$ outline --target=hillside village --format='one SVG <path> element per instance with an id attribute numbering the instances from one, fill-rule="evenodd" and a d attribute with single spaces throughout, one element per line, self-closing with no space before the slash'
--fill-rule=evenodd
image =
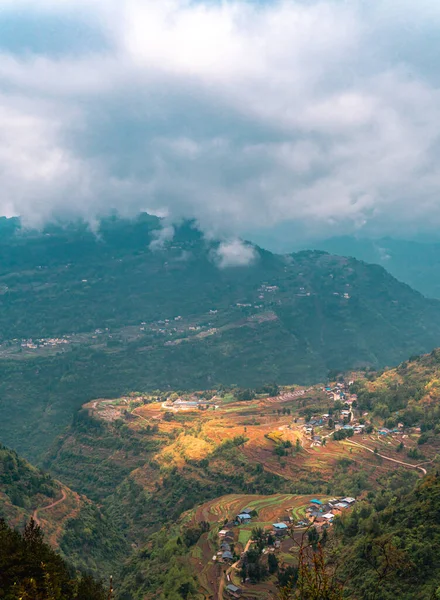
<path id="1" fill-rule="evenodd" d="M 264 282 L 253 290 L 254 301 L 248 302 L 235 302 L 226 309 L 213 308 L 196 318 L 178 315 L 149 322 L 143 320 L 137 325 L 113 328 L 105 327 L 82 333 L 66 333 L 62 335 L 44 338 L 14 338 L 0 342 L 0 357 L 15 357 L 19 355 L 29 356 L 49 354 L 54 350 L 66 351 L 70 345 L 87 344 L 93 347 L 105 347 L 109 344 L 113 347 L 118 344 L 124 345 L 144 338 L 150 338 L 166 346 L 178 344 L 189 340 L 193 341 L 231 329 L 241 327 L 246 323 L 261 323 L 277 319 L 276 314 L 270 308 L 275 305 L 279 306 L 283 302 L 276 297 L 280 291 L 279 286 Z M 303 286 L 299 286 L 295 295 L 299 298 L 314 296 L 314 292 L 306 290 Z M 345 291 L 340 293 L 334 291 L 333 296 L 340 296 L 345 302 L 351 296 Z M 92 282 L 84 278 L 78 285 L 89 286 Z"/>
<path id="2" fill-rule="evenodd" d="M 250 506 L 239 509 L 238 514 L 226 517 L 222 524 L 215 526 L 215 523 L 201 523 L 202 527 L 208 531 L 203 534 L 199 547 L 202 551 L 200 569 L 209 569 L 211 564 L 210 577 L 216 577 L 217 582 L 211 579 L 212 588 L 219 590 L 217 597 L 250 598 L 263 589 L 269 593 L 269 597 L 276 593 L 277 578 L 286 572 L 290 573 L 303 539 L 313 540 L 328 535 L 328 531 L 332 526 L 334 518 L 340 516 L 355 505 L 356 500 L 351 497 L 323 499 L 313 498 L 309 499 L 291 496 L 274 496 L 259 500 L 249 497 Z M 221 506 L 229 506 L 232 499 L 224 498 L 209 506 L 210 514 L 216 515 Z M 268 521 L 270 516 L 278 514 L 278 519 L 273 522 Z M 208 552 L 213 548 L 217 551 L 212 555 Z M 216 565 L 221 566 L 219 570 L 212 569 Z M 201 506 L 199 512 L 207 512 Z M 244 497 L 236 500 L 245 501 Z"/>
<path id="3" fill-rule="evenodd" d="M 365 498 L 365 489 L 374 489 L 379 479 L 400 468 L 410 471 L 413 477 L 423 474 L 435 456 L 433 448 L 425 447 L 426 458 L 420 458 L 418 447 L 420 428 L 399 424 L 394 428 L 385 428 L 383 419 L 359 407 L 355 383 L 365 377 L 365 373 L 353 373 L 325 385 L 280 387 L 272 384 L 253 390 L 234 387 L 188 392 L 159 390 L 152 394 L 133 393 L 115 400 L 99 399 L 84 406 L 91 417 L 123 429 L 141 439 L 160 441 L 164 446 L 152 456 L 157 470 L 136 471 L 136 480 L 144 481 L 150 491 L 160 484 L 162 471 L 182 475 L 196 468 L 198 477 L 206 478 L 207 473 L 222 473 L 224 490 L 235 473 L 224 474 L 227 464 L 222 457 L 223 448 L 236 457 L 235 467 L 246 486 L 255 489 L 267 475 L 275 477 L 272 496 L 242 496 L 235 498 L 223 497 L 199 506 L 182 532 L 197 530 L 199 539 L 191 549 L 189 560 L 208 595 L 252 598 L 263 590 L 275 594 L 277 580 L 295 564 L 295 547 L 304 535 L 321 538 L 331 533 L 334 523 Z M 287 482 L 302 495 L 292 496 L 285 486 Z M 337 490 L 333 495 L 325 492 L 326 488 Z M 307 489 L 316 491 L 307 496 Z M 352 484 L 356 480 L 362 483 L 358 486 Z"/>

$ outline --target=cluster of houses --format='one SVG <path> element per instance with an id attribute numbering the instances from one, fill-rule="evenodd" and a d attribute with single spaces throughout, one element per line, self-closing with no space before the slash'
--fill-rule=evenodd
<path id="1" fill-rule="evenodd" d="M 213 558 L 214 561 L 229 563 L 233 561 L 234 557 L 232 551 L 232 545 L 234 542 L 234 535 L 233 528 L 238 525 L 248 523 L 251 521 L 252 517 L 253 509 L 249 508 L 245 508 L 237 515 L 233 521 L 227 522 L 219 532 L 219 550 Z"/>
<path id="2" fill-rule="evenodd" d="M 404 429 L 405 427 L 403 423 L 398 423 L 398 424 L 397 428 L 391 429 L 390 429 L 383 427 L 382 428 L 378 430 L 378 434 L 383 436 L 396 434 L 399 435 L 403 435 L 404 433 Z M 420 433 L 421 429 L 419 428 L 410 428 L 411 433 Z"/>
<path id="3" fill-rule="evenodd" d="M 334 498 L 325 503 L 317 499 L 312 499 L 309 506 L 306 511 L 307 515 L 307 520 L 302 520 L 297 523 L 297 527 L 304 527 L 311 524 L 322 525 L 327 525 L 331 524 L 335 516 L 339 514 L 346 509 L 352 507 L 356 501 L 353 497 L 346 497 L 339 499 Z"/>
<path id="4" fill-rule="evenodd" d="M 21 341 L 20 345 L 22 348 L 35 349 L 42 347 L 53 347 L 64 344 L 70 344 L 69 340 L 64 338 L 50 338 L 46 339 L 39 339 L 35 341 L 31 339 Z"/>
<path id="5" fill-rule="evenodd" d="M 226 523 L 219 532 L 219 549 L 216 555 L 213 556 L 213 561 L 230 564 L 234 561 L 233 547 L 234 541 L 234 536 L 233 527 L 242 524 L 250 523 L 252 519 L 253 509 L 249 508 L 245 508 L 235 517 L 234 521 Z M 289 532 L 289 526 L 286 522 L 292 523 L 292 517 L 285 516 L 284 520 L 273 524 L 271 534 L 275 539 L 272 547 L 263 549 L 263 553 L 272 552 L 281 548 L 281 543 L 280 539 Z M 231 582 L 224 588 L 229 597 L 238 598 L 242 595 L 242 589 Z M 243 552 L 242 558 L 245 556 Z"/>
<path id="6" fill-rule="evenodd" d="M 219 550 L 216 555 L 213 556 L 213 560 L 220 562 L 231 563 L 233 560 L 232 546 L 234 542 L 234 532 L 230 529 L 235 523 L 227 523 L 222 530 L 219 531 Z"/>
<path id="7" fill-rule="evenodd" d="M 355 382 L 351 381 L 348 382 L 340 382 L 336 383 L 334 387 L 328 386 L 324 388 L 325 393 L 330 400 L 343 402 L 345 404 L 351 405 L 355 401 L 357 401 L 357 394 L 350 394 L 349 387 Z"/>
<path id="8" fill-rule="evenodd" d="M 356 501 L 353 497 L 338 498 L 340 499 L 335 498 L 326 502 L 316 499 L 310 500 L 310 506 L 306 509 L 307 517 L 303 520 L 297 522 L 296 527 L 307 527 L 315 523 L 317 526 L 327 527 L 331 524 L 335 516 L 339 514 L 346 509 L 353 506 Z M 237 515 L 234 520 L 225 524 L 218 534 L 219 538 L 219 550 L 213 557 L 214 561 L 228 564 L 232 564 L 234 560 L 234 540 L 235 538 L 233 529 L 236 525 L 251 523 L 253 510 L 249 508 L 245 508 Z M 264 549 L 262 553 L 273 552 L 281 548 L 282 538 L 289 533 L 291 524 L 293 523 L 293 517 L 286 515 L 277 522 L 272 524 L 272 529 L 269 533 L 274 537 L 273 545 Z M 242 594 L 242 589 L 231 581 L 228 576 L 229 584 L 224 588 L 227 595 L 233 598 L 240 598 Z M 242 558 L 246 555 L 243 553 Z"/>
<path id="9" fill-rule="evenodd" d="M 258 290 L 259 294 L 259 299 L 264 299 L 264 293 L 274 293 L 278 291 L 279 287 L 275 285 L 267 285 L 263 284 Z"/>
<path id="10" fill-rule="evenodd" d="M 352 420 L 352 415 L 351 411 L 343 411 L 340 413 L 343 420 L 342 424 L 340 421 L 335 421 L 333 425 L 334 431 L 345 430 L 352 430 L 356 434 L 363 434 L 367 425 Z M 316 427 L 322 427 L 328 424 L 329 419 L 329 415 L 322 415 L 322 417 L 313 419 L 311 421 L 304 425 L 304 432 L 311 437 L 313 444 L 317 445 L 321 445 L 323 436 L 316 434 Z M 385 431 L 384 429 L 380 431 Z"/>
<path id="11" fill-rule="evenodd" d="M 234 542 L 234 535 L 233 528 L 238 525 L 250 523 L 252 519 L 253 508 L 245 508 L 237 515 L 233 521 L 226 523 L 219 532 L 219 549 L 217 553 L 212 559 L 218 562 L 232 562 L 234 558 L 232 550 L 232 546 Z M 271 533 L 274 538 L 280 538 L 289 532 L 289 526 L 293 521 L 292 517 L 287 516 L 278 522 L 272 524 L 272 528 Z M 280 542 L 275 539 L 274 549 L 279 548 Z"/>
<path id="12" fill-rule="evenodd" d="M 208 400 L 196 396 L 192 396 L 189 398 L 178 398 L 173 401 L 169 399 L 164 403 L 164 407 L 175 410 L 194 409 L 206 409 L 211 406 L 215 406 L 215 398 Z"/>
<path id="13" fill-rule="evenodd" d="M 314 417 L 304 425 L 304 433 L 312 438 L 312 445 L 321 445 L 323 438 L 316 429 L 320 427 L 328 426 L 332 419 L 331 427 L 336 431 L 341 430 L 352 430 L 356 434 L 363 434 L 366 427 L 366 423 L 361 423 L 353 419 L 353 412 L 352 408 L 353 402 L 357 401 L 357 394 L 350 394 L 349 390 L 353 381 L 336 383 L 334 387 L 328 386 L 324 389 L 329 400 L 342 402 L 345 407 L 339 410 L 337 415 L 324 414 Z"/>

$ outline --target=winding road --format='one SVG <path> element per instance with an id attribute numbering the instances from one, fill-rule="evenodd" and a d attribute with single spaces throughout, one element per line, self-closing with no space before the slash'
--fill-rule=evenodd
<path id="1" fill-rule="evenodd" d="M 46 506 L 41 507 L 34 510 L 32 517 L 36 524 L 40 526 L 40 521 L 38 517 L 38 513 L 39 511 L 48 510 L 53 508 L 66 500 L 66 493 L 64 489 L 64 488 L 61 489 L 62 493 L 62 497 L 59 499 Z"/>
<path id="2" fill-rule="evenodd" d="M 425 468 L 420 465 L 427 464 L 433 461 L 428 461 L 415 465 L 391 458 L 381 454 L 377 453 L 372 449 L 364 445 L 354 441 L 350 440 L 346 440 L 347 443 L 357 446 L 366 450 L 386 460 L 391 461 L 404 466 L 420 470 L 424 475 L 428 474 Z"/>

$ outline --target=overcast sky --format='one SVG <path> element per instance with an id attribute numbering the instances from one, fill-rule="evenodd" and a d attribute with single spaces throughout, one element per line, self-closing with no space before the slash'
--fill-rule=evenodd
<path id="1" fill-rule="evenodd" d="M 196 218 L 207 233 L 230 237 L 255 234 L 296 239 L 348 233 L 407 236 L 440 229 L 440 69 L 440 2 L 436 0 L 291 0 L 285 1 L 83 0 L 0 0 L 0 214 L 21 216 L 34 225 L 59 216 L 94 218 L 116 209 L 126 216 L 145 209 L 169 215 L 169 222 L 185 217 Z"/>

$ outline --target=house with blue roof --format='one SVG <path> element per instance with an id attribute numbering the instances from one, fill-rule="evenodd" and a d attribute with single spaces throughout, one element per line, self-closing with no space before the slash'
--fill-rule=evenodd
<path id="1" fill-rule="evenodd" d="M 273 524 L 273 527 L 276 535 L 282 535 L 288 532 L 288 526 L 286 523 L 281 522 Z"/>
<path id="2" fill-rule="evenodd" d="M 250 522 L 251 518 L 252 518 L 250 514 L 246 513 L 239 513 L 241 514 L 237 515 L 236 520 L 240 523 L 245 523 Z"/>
<path id="3" fill-rule="evenodd" d="M 225 551 L 222 553 L 222 557 L 223 561 L 233 561 L 233 556 L 231 552 L 229 551 Z"/>

